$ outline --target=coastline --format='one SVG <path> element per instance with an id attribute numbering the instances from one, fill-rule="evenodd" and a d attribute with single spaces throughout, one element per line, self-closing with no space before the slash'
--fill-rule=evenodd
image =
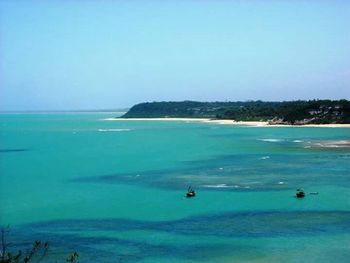
<path id="1" fill-rule="evenodd" d="M 207 118 L 106 118 L 105 121 L 174 121 L 193 122 L 197 122 L 214 124 L 231 125 L 241 126 L 258 127 L 304 127 L 327 128 L 350 128 L 350 124 L 316 124 L 294 125 L 273 124 L 263 121 L 245 121 L 223 120 L 215 120 Z"/>

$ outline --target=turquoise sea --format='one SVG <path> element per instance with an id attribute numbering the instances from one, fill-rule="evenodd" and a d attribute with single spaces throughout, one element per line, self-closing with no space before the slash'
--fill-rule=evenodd
<path id="1" fill-rule="evenodd" d="M 0 114 L 0 226 L 10 225 L 9 239 L 11 251 L 28 248 L 34 240 L 50 241 L 50 250 L 45 262 L 64 262 L 65 256 L 74 250 L 80 254 L 79 262 L 321 262 L 350 262 L 350 148 L 337 143 L 350 140 L 350 129 L 345 128 L 251 127 L 172 121 L 107 121 L 103 119 L 117 116 L 117 113 L 42 113 L 38 114 Z M 295 190 L 302 186 L 308 195 L 303 199 L 294 198 Z M 197 196 L 190 199 L 183 197 L 190 185 L 197 191 Z"/>

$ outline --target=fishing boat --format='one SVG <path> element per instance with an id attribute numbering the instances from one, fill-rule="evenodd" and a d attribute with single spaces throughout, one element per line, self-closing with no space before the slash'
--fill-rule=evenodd
<path id="1" fill-rule="evenodd" d="M 186 194 L 187 199 L 188 198 L 195 197 L 196 193 L 195 192 L 192 188 L 191 185 L 188 189 L 187 193 Z"/>
<path id="2" fill-rule="evenodd" d="M 298 198 L 304 198 L 305 197 L 305 193 L 303 189 L 297 189 L 296 196 Z"/>

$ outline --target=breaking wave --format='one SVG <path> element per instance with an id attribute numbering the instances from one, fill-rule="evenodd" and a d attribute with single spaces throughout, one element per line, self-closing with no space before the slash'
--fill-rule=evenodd
<path id="1" fill-rule="evenodd" d="M 281 142 L 285 140 L 283 139 L 276 139 L 273 138 L 269 139 L 258 139 L 259 141 L 270 142 Z"/>
<path id="2" fill-rule="evenodd" d="M 211 185 L 202 185 L 202 187 L 211 188 L 238 188 L 240 187 L 236 185 L 232 186 L 234 185 L 220 184 L 215 184 Z"/>
<path id="3" fill-rule="evenodd" d="M 120 128 L 117 128 L 113 129 L 98 129 L 99 132 L 120 132 L 131 131 L 131 129 L 124 129 Z"/>

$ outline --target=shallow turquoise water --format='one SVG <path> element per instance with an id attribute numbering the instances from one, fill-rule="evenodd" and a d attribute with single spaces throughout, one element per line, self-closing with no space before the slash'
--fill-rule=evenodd
<path id="1" fill-rule="evenodd" d="M 102 119 L 117 115 L 115 113 L 0 114 L 1 127 L 0 140 L 0 225 L 11 224 L 11 238 L 16 249 L 36 239 L 49 240 L 53 252 L 49 261 L 76 250 L 81 254 L 80 262 L 298 262 L 346 262 L 350 254 L 350 148 L 323 147 L 318 143 L 326 141 L 350 140 L 350 130 L 343 128 L 263 128 L 230 126 L 200 123 L 149 121 L 106 121 Z M 319 192 L 319 195 L 308 195 L 302 201 L 293 197 L 297 187 L 303 187 L 308 192 Z M 192 200 L 183 197 L 189 184 L 197 190 L 198 196 Z"/>

